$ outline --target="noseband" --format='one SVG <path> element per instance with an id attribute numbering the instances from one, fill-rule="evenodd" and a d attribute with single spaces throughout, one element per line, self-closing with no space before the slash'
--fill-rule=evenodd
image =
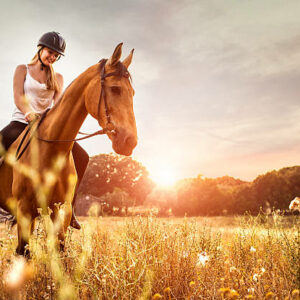
<path id="1" fill-rule="evenodd" d="M 98 104 L 98 122 L 100 126 L 101 106 L 101 98 L 104 102 L 104 108 L 106 119 L 106 124 L 104 128 L 93 133 L 89 134 L 78 132 L 87 136 L 80 138 L 76 139 L 64 140 L 56 140 L 44 139 L 37 136 L 39 140 L 50 143 L 55 142 L 73 142 L 82 140 L 98 135 L 108 134 L 116 135 L 116 129 L 113 123 L 112 123 L 107 102 L 106 94 L 105 89 L 105 78 L 112 76 L 119 76 L 128 78 L 130 77 L 129 73 L 125 67 L 124 67 L 118 71 L 112 72 L 105 74 L 105 65 L 108 59 L 103 59 L 99 61 L 100 66 L 101 84 L 101 89 Z M 29 145 L 34 134 L 33 133 L 20 153 L 22 145 L 32 126 L 31 127 L 29 123 L 27 130 L 18 146 L 16 153 L 16 160 L 19 160 Z M 45 118 L 47 113 L 48 113 L 49 109 L 41 116 L 39 120 L 35 130 L 37 130 Z"/>

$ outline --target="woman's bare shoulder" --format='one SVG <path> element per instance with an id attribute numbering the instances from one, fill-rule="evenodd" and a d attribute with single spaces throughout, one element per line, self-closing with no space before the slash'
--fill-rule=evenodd
<path id="1" fill-rule="evenodd" d="M 63 75 L 59 73 L 56 72 L 55 74 L 57 79 L 59 80 L 63 80 Z"/>
<path id="2" fill-rule="evenodd" d="M 25 75 L 27 71 L 27 68 L 25 64 L 20 64 L 22 65 L 18 65 L 15 70 L 15 75 L 21 75 L 19 76 L 24 75 Z"/>

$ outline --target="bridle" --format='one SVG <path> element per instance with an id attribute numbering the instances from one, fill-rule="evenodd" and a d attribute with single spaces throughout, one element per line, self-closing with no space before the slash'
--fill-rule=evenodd
<path id="1" fill-rule="evenodd" d="M 98 123 L 101 127 L 100 121 L 101 107 L 101 98 L 104 102 L 104 108 L 106 119 L 106 126 L 102 129 L 95 132 L 91 134 L 88 134 L 80 132 L 78 133 L 85 135 L 85 137 L 75 139 L 63 140 L 56 140 L 44 139 L 38 136 L 37 137 L 39 140 L 50 143 L 59 142 L 74 142 L 82 140 L 98 135 L 108 134 L 115 135 L 116 133 L 116 129 L 114 125 L 111 120 L 111 115 L 110 117 L 107 101 L 105 89 L 105 78 L 112 76 L 120 76 L 128 78 L 130 77 L 129 73 L 125 67 L 125 72 L 118 71 L 112 72 L 105 74 L 105 65 L 108 59 L 103 59 L 99 61 L 100 67 L 101 85 L 101 89 L 98 104 L 98 111 L 97 109 L 98 117 Z M 19 160 L 28 147 L 32 139 L 34 134 L 32 134 L 26 144 L 23 148 L 21 152 L 20 151 L 23 143 L 30 130 L 34 124 L 28 126 L 27 130 L 24 135 L 18 146 L 16 153 L 16 160 Z M 49 108 L 45 113 L 44 112 L 38 120 L 38 124 L 36 126 L 35 131 L 36 133 L 46 116 L 49 110 Z"/>

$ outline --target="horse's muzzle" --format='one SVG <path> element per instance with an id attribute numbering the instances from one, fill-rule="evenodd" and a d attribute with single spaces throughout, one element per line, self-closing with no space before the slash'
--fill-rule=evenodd
<path id="1" fill-rule="evenodd" d="M 130 134 L 127 130 L 123 129 L 116 129 L 116 133 L 112 137 L 112 146 L 114 150 L 117 154 L 125 155 L 127 156 L 131 155 L 134 148 L 136 147 L 137 143 L 137 139 L 136 135 Z"/>

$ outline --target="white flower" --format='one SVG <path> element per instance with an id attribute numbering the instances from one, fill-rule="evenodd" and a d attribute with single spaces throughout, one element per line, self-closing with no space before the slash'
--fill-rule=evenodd
<path id="1" fill-rule="evenodd" d="M 256 252 L 256 249 L 252 246 L 251 245 L 250 252 L 254 252 L 252 253 Z"/>
<path id="2" fill-rule="evenodd" d="M 183 251 L 182 257 L 185 258 L 187 258 L 189 256 L 189 252 L 187 251 Z"/>
<path id="3" fill-rule="evenodd" d="M 298 197 L 297 197 L 293 200 L 292 200 L 289 206 L 289 209 L 292 210 L 299 210 L 300 212 L 300 198 Z"/>
<path id="4" fill-rule="evenodd" d="M 265 271 L 265 267 L 264 269 L 262 266 L 261 271 L 262 274 L 265 273 L 266 269 Z"/>
<path id="5" fill-rule="evenodd" d="M 198 256 L 197 266 L 201 265 L 204 266 L 205 266 L 206 263 L 209 259 L 209 257 L 206 252 L 201 252 L 203 253 L 199 253 Z"/>
<path id="6" fill-rule="evenodd" d="M 257 282 L 259 278 L 259 275 L 255 273 L 253 276 L 253 280 Z"/>
<path id="7" fill-rule="evenodd" d="M 24 258 L 22 257 L 17 257 L 13 262 L 13 264 L 10 270 L 6 275 L 5 281 L 10 287 L 14 287 L 14 288 L 18 286 L 22 283 L 25 269 L 26 265 L 26 262 Z"/>

